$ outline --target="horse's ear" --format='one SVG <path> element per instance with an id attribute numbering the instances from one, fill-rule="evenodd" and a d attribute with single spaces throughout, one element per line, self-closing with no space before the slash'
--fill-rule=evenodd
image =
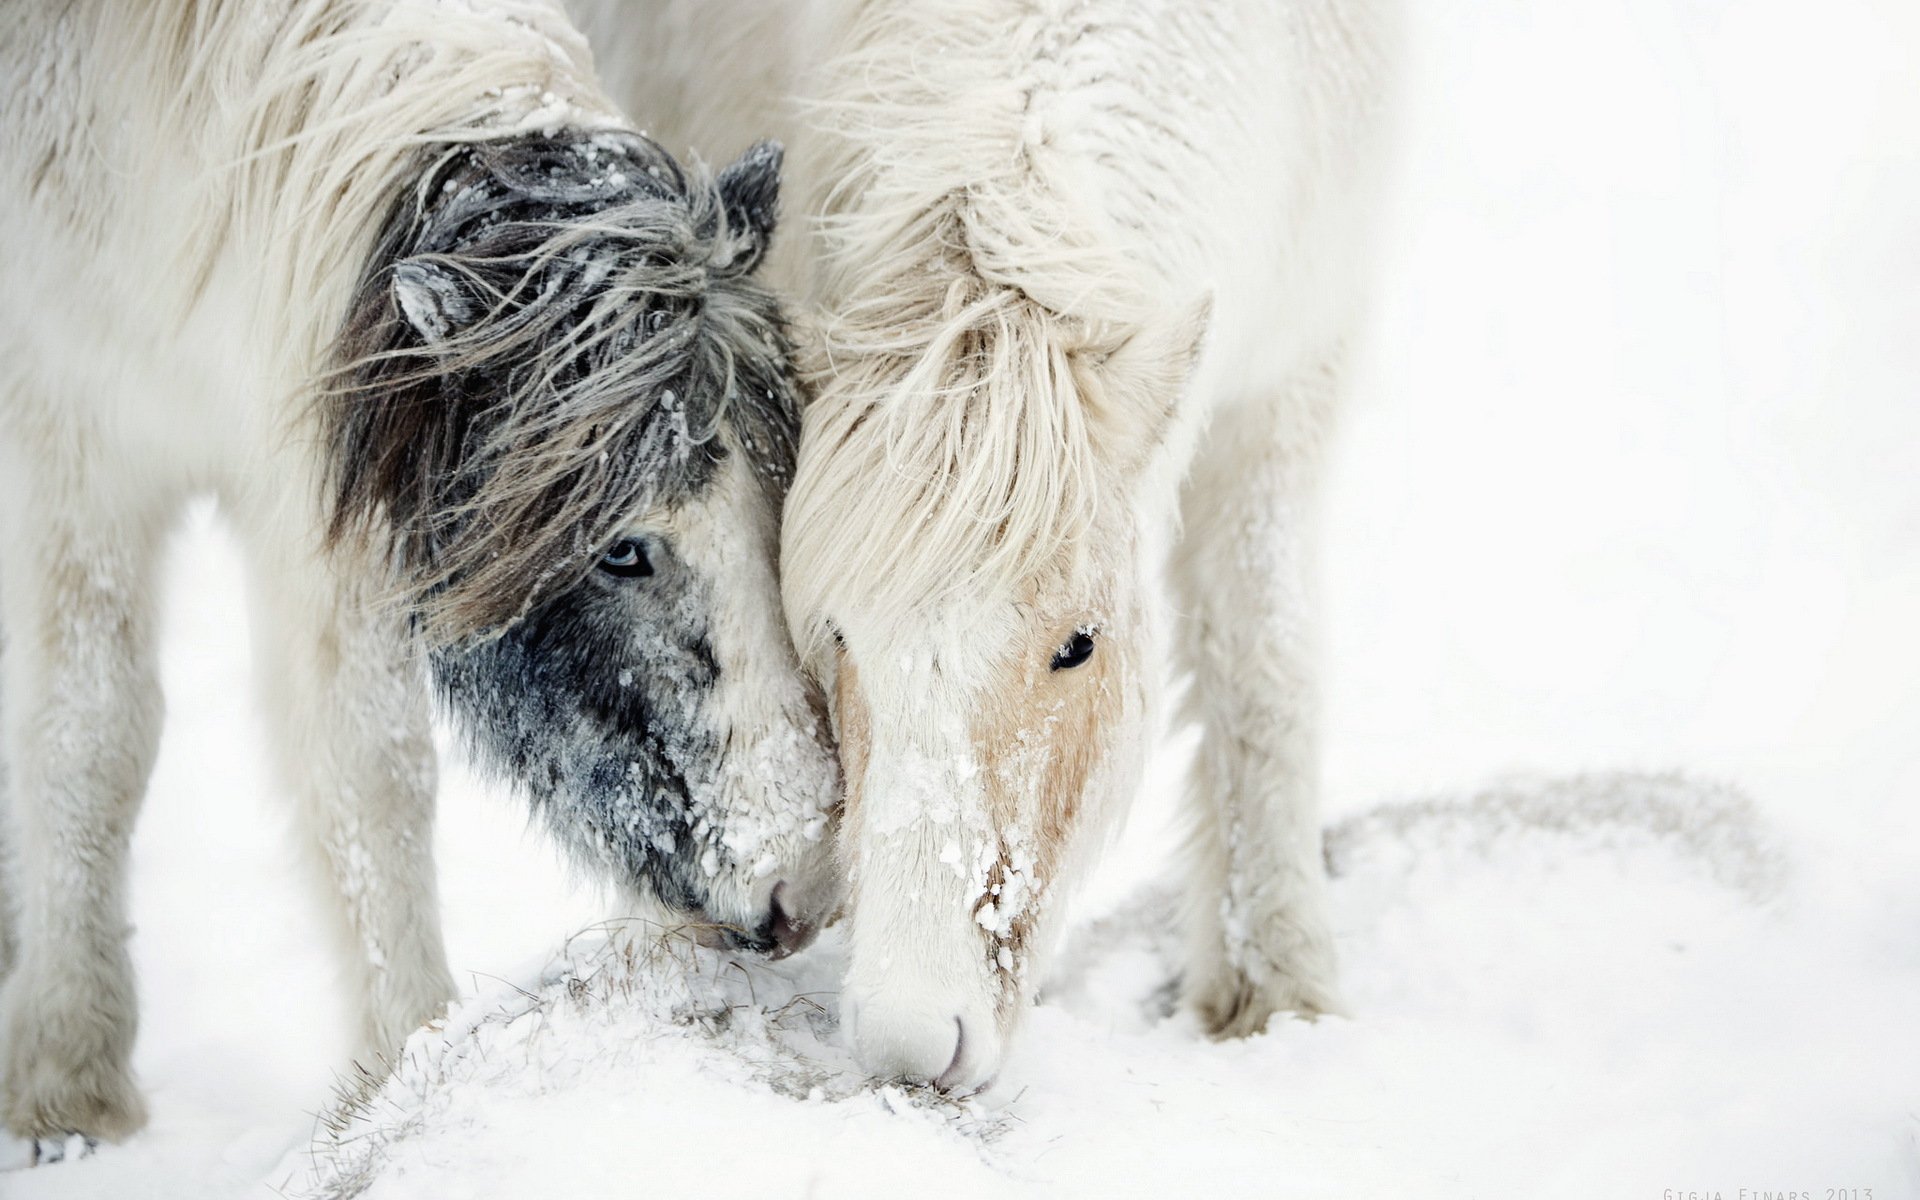
<path id="1" fill-rule="evenodd" d="M 764 256 L 776 221 L 780 183 L 780 170 L 785 151 L 777 141 L 761 141 L 750 148 L 737 160 L 719 173 L 716 183 L 724 208 L 729 235 L 736 241 L 730 265 L 741 272 L 752 271 Z"/>
<path id="2" fill-rule="evenodd" d="M 396 264 L 392 273 L 392 295 L 399 309 L 424 343 L 433 346 L 445 341 L 473 321 L 478 314 L 478 306 L 465 281 L 450 268 L 430 258 L 410 258 Z"/>
<path id="3" fill-rule="evenodd" d="M 1210 292 L 1182 308 L 1169 320 L 1148 322 L 1115 341 L 1096 342 L 1075 351 L 1073 358 L 1102 435 L 1114 449 L 1115 461 L 1132 466 L 1142 465 L 1166 436 L 1170 422 L 1185 397 L 1205 347 L 1212 314 L 1213 298 Z"/>

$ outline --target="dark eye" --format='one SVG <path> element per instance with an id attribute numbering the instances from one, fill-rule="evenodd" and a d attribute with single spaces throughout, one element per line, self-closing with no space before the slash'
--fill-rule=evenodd
<path id="1" fill-rule="evenodd" d="M 623 539 L 614 544 L 603 556 L 598 565 L 601 571 L 620 578 L 638 578 L 652 574 L 652 567 L 642 543 L 637 539 Z"/>
<path id="2" fill-rule="evenodd" d="M 1056 671 L 1078 667 L 1090 658 L 1095 648 L 1095 644 L 1092 630 L 1081 629 L 1075 632 L 1071 638 L 1054 653 L 1051 662 L 1050 669 Z"/>

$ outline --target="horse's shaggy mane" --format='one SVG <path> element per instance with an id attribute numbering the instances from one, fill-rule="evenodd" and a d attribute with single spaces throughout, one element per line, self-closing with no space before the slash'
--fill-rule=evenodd
<path id="1" fill-rule="evenodd" d="M 323 484 L 334 548 L 396 553 L 398 601 L 411 605 L 440 642 L 499 627 L 590 561 L 594 544 L 653 495 L 720 450 L 715 427 L 776 474 L 790 469 L 793 420 L 782 333 L 770 301 L 744 277 L 766 241 L 777 158 L 763 155 L 727 204 L 705 172 L 685 171 L 634 134 L 595 80 L 590 51 L 555 0 L 65 0 L 60 37 L 87 46 L 98 70 L 168 114 L 173 140 L 135 167 L 197 172 L 204 201 L 176 215 L 177 257 L 163 269 L 167 313 L 185 325 L 201 302 L 235 294 L 213 275 L 247 262 L 242 311 L 231 314 L 234 346 L 289 420 L 283 437 L 319 440 L 332 472 Z M 409 255 L 427 272 L 458 281 L 472 309 L 442 340 L 423 345 L 394 304 L 395 268 Z M 543 190 L 527 177 L 568 144 L 634 160 L 632 172 L 575 171 L 580 188 Z M 84 133 L 47 149 L 46 186 L 98 174 Z M 468 390 L 433 383 L 445 371 L 459 374 Z"/>
<path id="2" fill-rule="evenodd" d="M 622 525 L 648 508 L 690 498 L 726 453 L 745 453 L 777 498 L 792 468 L 795 421 L 784 330 L 770 294 L 745 282 L 770 232 L 779 151 L 763 146 L 717 180 L 683 169 L 658 146 L 634 133 L 570 131 L 449 147 L 425 167 L 388 222 L 353 301 L 337 347 L 341 360 L 323 402 L 334 538 L 391 538 L 411 606 L 438 641 L 494 631 L 585 571 Z"/>
<path id="3" fill-rule="evenodd" d="M 1159 296 L 1128 235 L 1096 204 L 1111 161 L 1073 127 L 1088 88 L 1125 91 L 1099 77 L 1100 31 L 1031 3 L 981 0 L 974 4 L 873 6 L 861 16 L 849 52 L 830 63 L 809 112 L 823 151 L 808 173 L 828 190 L 809 207 L 817 216 L 813 338 L 804 372 L 815 388 L 784 534 L 783 588 L 803 652 L 820 648 L 824 616 L 851 606 L 872 616 L 904 620 L 947 595 L 1006 585 L 1075 544 L 1093 521 L 1105 474 L 1138 465 L 1183 379 L 1196 332 L 1188 318 L 1195 296 Z"/>

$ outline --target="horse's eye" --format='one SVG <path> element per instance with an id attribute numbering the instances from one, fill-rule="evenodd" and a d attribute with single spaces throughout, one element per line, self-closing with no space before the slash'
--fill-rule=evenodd
<path id="1" fill-rule="evenodd" d="M 636 578 L 652 574 L 652 566 L 639 539 L 621 539 L 607 551 L 598 564 L 600 570 L 614 576 L 624 578 Z"/>
<path id="2" fill-rule="evenodd" d="M 1054 671 L 1074 668 L 1086 662 L 1092 655 L 1095 645 L 1092 631 L 1083 629 L 1075 632 L 1071 638 L 1054 653 L 1051 662 L 1050 669 Z"/>

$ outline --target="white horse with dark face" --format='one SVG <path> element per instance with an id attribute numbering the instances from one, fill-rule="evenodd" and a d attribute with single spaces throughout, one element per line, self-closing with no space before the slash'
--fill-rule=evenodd
<path id="1" fill-rule="evenodd" d="M 1203 735 L 1191 802 L 1188 1001 L 1215 1035 L 1250 1034 L 1275 1015 L 1339 1009 L 1316 798 L 1312 537 L 1318 477 L 1361 311 L 1368 209 L 1376 186 L 1393 0 L 692 0 L 643 6 L 576 3 L 609 83 L 650 114 L 656 135 L 725 150 L 768 130 L 787 140 L 803 235 L 788 239 L 773 278 L 802 297 L 811 400 L 783 528 L 783 588 L 795 639 L 831 696 L 848 787 L 842 841 L 852 875 L 846 1014 L 857 1054 L 874 1072 L 967 1088 L 991 1077 L 1034 985 L 1067 882 L 1113 827 L 1138 784 L 1168 628 Z M 698 72 L 724 61 L 732 87 L 711 88 Z"/>
<path id="2" fill-rule="evenodd" d="M 801 674 L 776 598 L 777 509 L 792 472 L 796 415 L 785 334 L 775 303 L 751 277 L 771 235 L 779 151 L 760 146 L 714 178 L 688 171 L 629 126 L 595 81 L 583 41 L 555 4 L 524 0 L 69 0 L 0 9 L 0 437 L 0 563 L 7 872 L 0 948 L 0 1121 L 27 1138 L 123 1138 L 145 1119 L 128 1067 L 136 1021 L 125 890 L 127 847 L 162 725 L 154 646 L 156 562 L 168 525 L 189 495 L 213 492 L 237 528 L 253 567 L 257 651 L 277 754 L 332 892 L 364 1019 L 364 1064 L 373 1067 L 454 994 L 440 938 L 430 852 L 434 785 L 429 670 L 482 759 L 519 782 L 578 857 L 644 898 L 744 949 L 791 950 L 837 901 L 828 824 L 839 786 L 819 700 Z"/>

